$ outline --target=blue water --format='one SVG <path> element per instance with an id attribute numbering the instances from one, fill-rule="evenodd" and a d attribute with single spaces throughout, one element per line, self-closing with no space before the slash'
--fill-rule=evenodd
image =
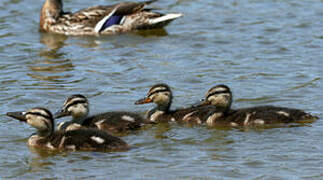
<path id="1" fill-rule="evenodd" d="M 323 97 L 322 93 L 323 61 L 323 1 L 257 1 L 251 0 L 229 1 L 198 0 L 194 1 L 160 1 L 151 6 L 162 8 L 162 12 L 182 12 L 185 16 L 172 23 L 163 31 L 132 33 L 116 36 L 94 37 L 67 37 L 38 32 L 39 12 L 43 1 L 33 0 L 1 0 L 0 6 L 0 179 L 42 179 L 46 178 L 65 179 L 182 179 L 323 179 L 323 125 L 322 121 Z M 221 83 L 229 85 L 234 93 L 234 108 L 269 104 L 303 109 L 320 117 L 316 122 L 299 126 L 268 128 L 219 129 L 202 126 L 190 127 L 174 124 L 153 126 L 135 134 L 123 137 L 133 148 L 126 152 L 105 153 L 89 152 L 69 152 L 57 154 L 31 151 L 26 145 L 27 137 L 34 132 L 33 128 L 5 116 L 8 111 L 24 110 L 37 106 L 43 106 L 55 111 L 60 107 L 67 96 L 80 92 L 89 98 L 91 105 L 91 114 L 113 110 L 126 110 L 143 113 L 153 105 L 135 106 L 134 102 L 145 95 L 151 85 L 162 82 L 170 85 L 174 93 L 173 108 L 187 106 L 199 100 L 211 86 Z M 66 0 L 64 6 L 67 11 L 73 11 L 90 6 L 101 4 L 110 4 L 121 1 L 104 0 L 96 1 L 80 0 L 70 1 Z"/>

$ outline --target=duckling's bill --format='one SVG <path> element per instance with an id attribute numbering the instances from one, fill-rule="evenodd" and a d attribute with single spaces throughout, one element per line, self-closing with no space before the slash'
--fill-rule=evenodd
<path id="1" fill-rule="evenodd" d="M 212 104 L 210 103 L 212 102 L 205 100 L 207 99 L 202 98 L 204 99 L 201 99 L 197 106 L 204 106 Z"/>
<path id="2" fill-rule="evenodd" d="M 17 111 L 19 112 L 7 112 L 6 115 L 10 117 L 14 118 L 20 121 L 26 122 L 27 121 L 26 116 L 26 112 L 22 111 Z"/>
<path id="3" fill-rule="evenodd" d="M 54 114 L 54 119 L 55 119 L 67 116 L 71 115 L 71 112 L 68 111 L 64 108 L 63 108 L 59 110 Z"/>
<path id="4" fill-rule="evenodd" d="M 135 103 L 135 105 L 144 104 L 153 102 L 151 98 L 147 97 L 145 97 L 145 98 L 137 100 Z"/>

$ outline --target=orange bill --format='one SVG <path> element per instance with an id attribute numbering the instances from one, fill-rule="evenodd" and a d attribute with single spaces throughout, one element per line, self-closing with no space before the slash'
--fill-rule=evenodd
<path id="1" fill-rule="evenodd" d="M 135 105 L 144 104 L 153 102 L 152 101 L 152 99 L 148 97 L 145 97 L 145 98 L 138 100 L 135 102 Z"/>

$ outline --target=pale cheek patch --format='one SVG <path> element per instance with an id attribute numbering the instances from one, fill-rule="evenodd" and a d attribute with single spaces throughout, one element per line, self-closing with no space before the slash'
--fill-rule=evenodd
<path id="1" fill-rule="evenodd" d="M 165 93 L 161 94 L 160 93 L 156 96 L 155 96 L 152 98 L 155 103 L 160 104 L 168 104 L 170 100 L 169 93 Z"/>
<path id="2" fill-rule="evenodd" d="M 105 140 L 99 137 L 95 136 L 91 136 L 91 139 L 99 144 L 101 144 L 105 142 Z"/>
<path id="3" fill-rule="evenodd" d="M 227 106 L 229 102 L 228 102 L 226 97 L 224 96 L 220 96 L 220 95 L 215 97 L 213 96 L 209 97 L 208 100 L 209 101 L 213 104 L 211 105 L 222 106 Z"/>
<path id="4" fill-rule="evenodd" d="M 126 115 L 123 115 L 121 118 L 124 120 L 132 122 L 135 122 L 134 118 L 130 116 Z"/>
<path id="5" fill-rule="evenodd" d="M 77 104 L 77 105 L 69 107 L 68 110 L 70 112 L 72 112 L 73 116 L 79 117 L 82 116 L 86 116 L 88 112 L 88 109 L 86 103 L 85 105 L 83 104 Z"/>
<path id="6" fill-rule="evenodd" d="M 50 128 L 48 127 L 47 126 L 45 122 L 47 120 L 42 117 L 31 115 L 27 115 L 27 123 L 36 128 L 40 130 L 46 130 Z"/>

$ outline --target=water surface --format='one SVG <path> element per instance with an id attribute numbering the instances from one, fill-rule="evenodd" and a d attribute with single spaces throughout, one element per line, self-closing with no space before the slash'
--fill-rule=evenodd
<path id="1" fill-rule="evenodd" d="M 1 0 L 0 5 L 0 145 L 0 178 L 41 179 L 45 178 L 64 179 L 88 178 L 107 179 L 180 179 L 323 179 L 323 132 L 321 119 L 311 124 L 276 128 L 261 128 L 231 129 L 199 127 L 187 127 L 174 124 L 154 126 L 138 133 L 123 137 L 133 148 L 129 151 L 112 153 L 82 152 L 72 152 L 56 154 L 31 151 L 25 144 L 28 136 L 34 132 L 33 128 L 4 116 L 7 111 L 25 110 L 37 106 L 43 106 L 55 111 L 61 106 L 66 96 L 76 93 L 81 93 L 89 97 L 92 114 L 112 110 L 128 110 L 142 113 L 153 106 L 135 106 L 133 102 L 145 95 L 152 85 L 161 82 L 169 84 L 174 92 L 173 108 L 187 106 L 199 100 L 212 85 L 223 83 L 229 85 L 234 93 L 234 108 L 271 104 L 304 109 L 322 118 L 323 100 L 322 90 L 323 64 L 323 1 L 257 1 L 251 0 L 229 1 L 198 0 L 160 1 L 152 6 L 163 8 L 167 12 L 181 12 L 186 15 L 169 25 L 165 30 L 101 37 L 68 37 L 38 32 L 38 19 L 42 1 L 36 0 Z M 82 0 L 65 0 L 65 10 L 74 11 L 91 5 L 116 3 L 112 0 L 89 1 Z"/>

